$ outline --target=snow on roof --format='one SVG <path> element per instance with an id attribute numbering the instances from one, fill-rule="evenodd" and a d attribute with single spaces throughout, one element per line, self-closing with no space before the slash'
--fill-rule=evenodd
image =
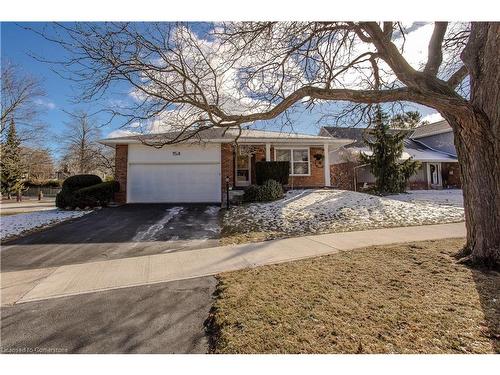
<path id="1" fill-rule="evenodd" d="M 437 162 L 456 162 L 457 158 L 450 154 L 432 149 L 413 139 L 446 132 L 452 130 L 446 121 L 441 121 L 436 123 L 422 126 L 417 128 L 413 131 L 404 129 L 391 129 L 391 131 L 397 132 L 401 131 L 406 132 L 406 137 L 404 140 L 404 151 L 401 159 L 404 160 L 412 157 L 416 160 L 424 162 L 434 161 Z M 365 144 L 363 137 L 370 138 L 370 128 L 357 128 L 335 127 L 322 127 L 326 132 L 322 131 L 322 134 L 329 134 L 333 137 L 351 138 L 355 141 L 344 148 L 347 149 L 340 156 L 349 160 L 354 161 L 361 152 L 367 155 L 373 154 Z M 332 155 L 331 160 L 335 163 L 340 163 L 339 158 Z M 413 137 L 416 132 L 418 137 Z"/>
<path id="2" fill-rule="evenodd" d="M 422 162 L 457 162 L 457 158 L 440 152 L 431 150 L 421 145 L 410 139 L 404 140 L 405 146 L 400 160 L 406 160 L 411 157 L 415 160 Z M 342 154 L 351 161 L 355 161 L 360 153 L 367 155 L 372 155 L 372 151 L 367 147 L 350 147 L 345 149 L 346 153 Z M 333 163 L 339 163 L 343 161 L 337 161 Z"/>
<path id="3" fill-rule="evenodd" d="M 430 161 L 439 162 L 457 162 L 457 158 L 442 152 L 436 151 L 422 145 L 416 142 L 411 139 L 406 139 L 405 144 L 404 151 L 416 160 L 423 162 L 432 162 Z"/>

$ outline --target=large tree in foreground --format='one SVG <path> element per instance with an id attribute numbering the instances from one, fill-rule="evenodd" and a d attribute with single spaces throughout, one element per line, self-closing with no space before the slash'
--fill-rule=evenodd
<path id="1" fill-rule="evenodd" d="M 436 109 L 449 123 L 453 129 L 462 175 L 467 232 L 467 242 L 461 256 L 464 261 L 495 266 L 500 265 L 500 156 L 499 152 L 500 100 L 500 23 L 450 24 L 436 21 L 428 41 L 428 58 L 419 66 L 405 52 L 405 42 L 410 33 L 403 24 L 392 22 L 252 22 L 217 24 L 212 27 L 178 24 L 94 24 L 58 25 L 56 32 L 40 31 L 45 37 L 59 43 L 70 52 L 71 59 L 60 63 L 70 70 L 70 78 L 83 85 L 83 98 L 92 99 L 111 91 L 114 83 L 123 88 L 123 81 L 133 88 L 134 104 L 110 109 L 112 115 L 125 116 L 127 124 L 147 124 L 149 130 L 168 127 L 180 129 L 180 135 L 172 139 L 158 138 L 159 145 L 184 139 L 203 129 L 215 126 L 237 126 L 255 121 L 274 119 L 300 102 L 315 106 L 328 101 L 340 101 L 354 104 L 351 108 L 362 115 L 370 112 L 364 104 L 415 102 Z M 342 114 L 355 112 L 342 110 Z"/>

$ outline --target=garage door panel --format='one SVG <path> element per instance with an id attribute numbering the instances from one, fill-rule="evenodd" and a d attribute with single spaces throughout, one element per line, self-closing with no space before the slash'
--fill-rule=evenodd
<path id="1" fill-rule="evenodd" d="M 129 165 L 128 201 L 131 203 L 153 203 L 166 202 L 179 203 L 196 202 L 220 202 L 221 187 L 220 164 L 216 163 L 209 164 L 203 163 L 154 164 L 135 163 Z"/>

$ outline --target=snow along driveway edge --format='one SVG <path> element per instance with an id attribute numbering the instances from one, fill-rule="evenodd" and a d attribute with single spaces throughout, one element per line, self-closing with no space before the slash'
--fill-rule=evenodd
<path id="1" fill-rule="evenodd" d="M 67 211 L 56 209 L 53 210 L 41 211 L 4 216 L 0 216 L 0 240 L 3 241 L 10 240 L 29 233 L 35 230 L 45 229 L 59 223 L 72 219 L 80 217 L 92 212 L 92 210 L 80 211 Z"/>

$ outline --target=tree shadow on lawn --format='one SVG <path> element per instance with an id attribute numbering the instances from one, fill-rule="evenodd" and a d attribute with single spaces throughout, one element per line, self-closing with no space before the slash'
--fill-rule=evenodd
<path id="1" fill-rule="evenodd" d="M 484 326 L 480 326 L 485 336 L 489 338 L 492 343 L 495 352 L 500 354 L 500 274 L 498 271 L 474 269 L 471 269 L 472 274 L 479 297 L 481 307 L 485 317 Z"/>

